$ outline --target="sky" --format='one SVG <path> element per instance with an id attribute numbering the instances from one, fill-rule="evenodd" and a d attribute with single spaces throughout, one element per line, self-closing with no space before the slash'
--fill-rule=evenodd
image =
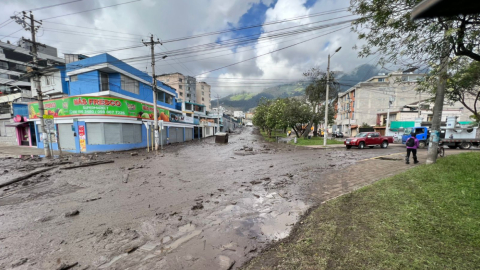
<path id="1" fill-rule="evenodd" d="M 347 72 L 364 63 L 374 63 L 374 58 L 358 58 L 353 46 L 362 44 L 355 33 L 351 32 L 349 23 L 334 24 L 356 18 L 347 11 L 349 0 L 144 0 L 3 0 L 0 12 L 0 40 L 14 43 L 22 36 L 30 39 L 30 34 L 14 22 L 8 22 L 9 17 L 24 10 L 33 10 L 36 19 L 44 21 L 38 32 L 38 41 L 57 48 L 59 57 L 63 57 L 63 53 L 80 53 L 92 56 L 103 52 L 107 52 L 139 69 L 151 73 L 150 59 L 127 60 L 136 57 L 149 55 L 150 49 L 142 45 L 142 39 L 147 41 L 152 34 L 164 44 L 155 46 L 155 53 L 165 52 L 168 58 L 156 60 L 156 74 L 177 72 L 196 77 L 198 81 L 205 81 L 212 86 L 213 97 L 217 95 L 222 97 L 235 92 L 258 92 L 266 86 L 303 79 L 302 73 L 313 66 L 326 70 L 328 54 L 333 54 L 338 47 L 343 48 L 331 58 L 331 70 Z M 196 36 L 202 36 L 179 41 L 167 42 L 173 39 Z M 248 29 L 226 32 L 221 30 L 244 28 Z M 67 4 L 41 9 L 35 9 L 62 3 Z M 132 49 L 111 51 L 115 49 L 134 46 Z M 107 6 L 111 7 L 85 12 L 80 12 Z M 201 34 L 217 32 L 209 35 Z"/>

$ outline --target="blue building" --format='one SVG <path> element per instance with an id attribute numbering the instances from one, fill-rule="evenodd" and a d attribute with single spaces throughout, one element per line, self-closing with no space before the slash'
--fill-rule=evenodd
<path id="1" fill-rule="evenodd" d="M 126 150 L 145 147 L 152 142 L 154 110 L 158 111 L 158 119 L 163 121 L 164 129 L 162 130 L 163 144 L 186 141 L 194 139 L 194 127 L 198 127 L 193 121 L 189 121 L 182 111 L 182 104 L 177 102 L 177 94 L 173 88 L 157 80 L 157 108 L 153 108 L 152 76 L 145 73 L 108 54 L 103 54 L 69 63 L 67 62 L 63 79 L 60 73 L 61 83 L 61 97 L 44 101 L 45 114 L 53 115 L 55 120 L 54 133 L 58 134 L 58 138 L 54 135 L 50 135 L 53 149 L 58 149 L 57 138 L 63 150 L 79 153 Z M 36 122 L 37 144 L 39 148 L 43 148 L 44 138 L 43 133 L 39 131 L 39 116 L 38 105 L 34 102 L 29 104 L 29 119 Z"/>

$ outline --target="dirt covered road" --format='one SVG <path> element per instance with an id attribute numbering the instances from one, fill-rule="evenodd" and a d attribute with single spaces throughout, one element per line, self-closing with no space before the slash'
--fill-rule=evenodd
<path id="1" fill-rule="evenodd" d="M 52 169 L 15 184 L 0 188 L 0 269 L 107 269 L 236 269 L 271 242 L 285 237 L 300 215 L 312 205 L 363 185 L 361 179 L 332 181 L 325 182 L 326 176 L 364 159 L 403 151 L 403 148 L 373 149 L 355 151 L 342 148 L 328 149 L 309 149 L 287 145 L 265 143 L 252 127 L 231 135 L 229 144 L 215 144 L 212 138 L 167 147 L 161 154 L 147 153 L 144 149 L 128 152 L 68 157 L 61 160 L 72 164 L 53 165 Z M 1 158 L 0 163 L 0 184 L 42 168 L 49 162 L 39 158 Z M 67 170 L 61 168 L 82 162 L 114 159 L 113 163 Z"/>

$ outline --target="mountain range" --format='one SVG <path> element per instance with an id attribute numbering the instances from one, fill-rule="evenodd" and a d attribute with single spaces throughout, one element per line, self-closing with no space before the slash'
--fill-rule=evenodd
<path id="1" fill-rule="evenodd" d="M 233 111 L 247 111 L 257 106 L 259 102 L 262 98 L 272 99 L 299 96 L 305 95 L 305 89 L 310 83 L 303 81 L 298 81 L 296 82 L 288 83 L 266 88 L 258 94 L 250 93 L 243 91 L 239 93 L 229 95 L 220 99 L 219 102 L 221 106 Z M 373 65 L 365 64 L 358 67 L 349 73 L 344 73 L 340 72 L 336 73 L 337 80 L 340 84 L 340 91 L 342 92 L 359 83 L 377 75 L 382 71 Z M 216 100 L 211 102 L 215 107 L 216 103 Z"/>

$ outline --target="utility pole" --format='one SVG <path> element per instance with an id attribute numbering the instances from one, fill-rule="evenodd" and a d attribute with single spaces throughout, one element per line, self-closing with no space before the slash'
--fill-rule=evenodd
<path id="1" fill-rule="evenodd" d="M 220 132 L 220 108 L 219 103 L 220 95 L 219 97 L 218 92 L 216 96 L 217 100 L 217 111 L 218 117 L 219 117 L 217 121 L 218 121 L 218 125 L 217 132 Z"/>
<path id="2" fill-rule="evenodd" d="M 155 63 L 154 48 L 156 44 L 158 44 L 162 45 L 162 44 L 157 38 L 157 41 L 154 41 L 153 37 L 153 33 L 150 38 L 150 42 L 146 42 L 142 41 L 145 46 L 150 46 L 151 48 L 151 53 L 152 81 L 153 102 L 154 118 L 154 123 L 155 145 L 155 150 L 158 150 L 159 139 L 158 128 L 158 120 L 157 105 L 156 100 L 157 102 L 157 88 L 155 74 Z M 162 57 L 166 59 L 166 56 Z"/>
<path id="3" fill-rule="evenodd" d="M 25 30 L 30 31 L 32 40 L 32 46 L 31 53 L 33 57 L 33 61 L 34 67 L 32 72 L 34 72 L 34 87 L 36 88 L 37 94 L 38 104 L 40 116 L 39 115 L 41 130 L 43 134 L 43 140 L 45 157 L 50 158 L 51 156 L 50 149 L 48 141 L 50 135 L 46 132 L 44 120 L 43 116 L 44 114 L 43 98 L 41 90 L 41 85 L 39 77 L 38 67 L 38 63 L 37 46 L 40 45 L 46 46 L 36 42 L 36 33 L 40 27 L 43 22 L 35 20 L 32 12 L 30 10 L 30 15 L 29 17 L 25 11 L 23 11 L 23 15 L 21 18 L 17 16 L 11 16 L 11 19 L 14 19 L 18 24 L 22 25 Z M 38 23 L 39 25 L 35 27 L 35 23 Z"/>
<path id="4" fill-rule="evenodd" d="M 421 101 L 421 94 L 419 91 L 419 95 L 418 108 L 418 117 L 416 118 L 420 118 L 421 116 L 421 109 L 420 105 Z"/>
<path id="5" fill-rule="evenodd" d="M 441 60 L 440 67 L 440 72 L 438 80 L 435 102 L 433 110 L 432 129 L 430 135 L 426 164 L 431 164 L 436 163 L 437 155 L 437 149 L 439 144 L 440 136 L 441 118 L 443 109 L 444 97 L 446 87 L 448 66 L 449 60 L 448 49 L 444 48 L 444 52 L 445 54 Z"/>
<path id="6" fill-rule="evenodd" d="M 329 94 L 330 74 L 330 59 L 331 57 L 329 53 L 328 58 L 327 73 L 326 92 L 325 110 L 324 129 L 324 146 L 328 145 L 327 144 L 328 132 L 328 112 Z M 341 47 L 340 47 L 331 55 L 333 56 L 336 52 L 340 51 Z"/>

